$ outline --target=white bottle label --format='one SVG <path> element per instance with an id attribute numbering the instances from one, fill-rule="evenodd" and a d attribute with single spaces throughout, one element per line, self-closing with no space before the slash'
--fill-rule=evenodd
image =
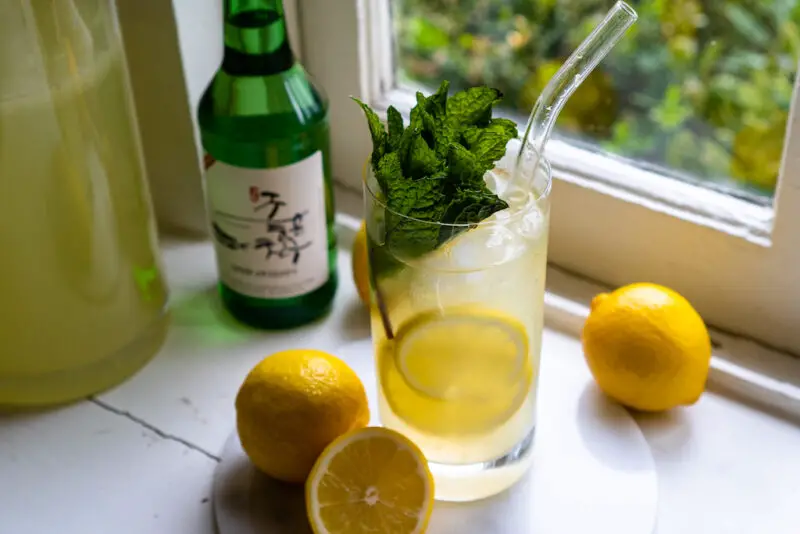
<path id="1" fill-rule="evenodd" d="M 329 278 L 324 177 L 322 153 L 318 151 L 302 161 L 283 167 L 268 169 L 252 169 L 233 166 L 217 161 L 206 172 L 206 191 L 220 278 L 224 284 L 236 292 L 253 297 L 269 299 L 287 298 L 306 294 L 324 285 Z"/>

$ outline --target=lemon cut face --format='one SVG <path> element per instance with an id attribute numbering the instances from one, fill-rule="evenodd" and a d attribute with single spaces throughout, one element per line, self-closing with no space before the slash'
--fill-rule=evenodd
<path id="1" fill-rule="evenodd" d="M 451 434 L 471 434 L 489 432 L 505 422 L 519 409 L 529 393 L 533 373 L 529 351 L 529 340 L 524 326 L 514 318 L 497 312 L 466 307 L 422 314 L 402 326 L 395 341 L 394 366 L 383 374 L 384 394 L 395 412 L 409 424 L 427 432 Z"/>
<path id="2" fill-rule="evenodd" d="M 309 521 L 315 534 L 356 534 L 365 533 L 420 534 L 425 532 L 433 506 L 434 482 L 422 452 L 410 441 L 399 433 L 383 428 L 370 427 L 347 434 L 331 444 L 318 459 L 306 484 L 306 504 Z"/>

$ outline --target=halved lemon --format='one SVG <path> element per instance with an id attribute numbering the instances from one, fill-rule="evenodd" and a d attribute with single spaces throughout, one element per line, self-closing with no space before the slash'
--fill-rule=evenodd
<path id="1" fill-rule="evenodd" d="M 501 312 L 468 306 L 430 312 L 420 315 L 405 324 L 399 329 L 394 345 L 394 362 L 381 362 L 383 394 L 395 413 L 410 425 L 427 432 L 442 435 L 488 433 L 510 419 L 520 408 L 529 394 L 533 372 L 526 329 L 517 319 Z"/>
<path id="2" fill-rule="evenodd" d="M 306 504 L 309 521 L 315 534 L 359 534 L 363 533 L 420 534 L 425 533 L 433 506 L 434 490 L 433 479 L 424 456 L 417 446 L 397 432 L 385 428 L 369 427 L 343 435 L 328 446 L 317 461 L 306 483 Z"/>

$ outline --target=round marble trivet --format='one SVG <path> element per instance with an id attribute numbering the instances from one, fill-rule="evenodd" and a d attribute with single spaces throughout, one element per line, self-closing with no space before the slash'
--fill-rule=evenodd
<path id="1" fill-rule="evenodd" d="M 582 361 L 553 354 L 543 354 L 538 407 L 538 420 L 533 466 L 525 478 L 509 490 L 486 500 L 464 504 L 436 503 L 428 534 L 651 534 L 655 528 L 657 504 L 657 480 L 654 463 L 648 444 L 628 412 L 599 393 Z M 311 532 L 305 516 L 302 488 L 277 482 L 256 471 L 246 457 L 234 431 L 224 447 L 214 480 L 214 504 L 219 534 L 306 534 Z M 366 386 L 373 415 L 373 424 L 377 424 L 376 388 L 372 347 L 368 340 L 347 344 L 335 352 L 358 372 Z"/>

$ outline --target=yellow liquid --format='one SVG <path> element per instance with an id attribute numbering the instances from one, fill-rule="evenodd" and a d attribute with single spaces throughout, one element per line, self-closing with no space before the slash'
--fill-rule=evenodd
<path id="1" fill-rule="evenodd" d="M 461 501 L 472 500 L 498 493 L 518 480 L 530 465 L 530 455 L 504 468 L 481 471 L 479 465 L 506 456 L 529 437 L 535 427 L 536 396 L 542 328 L 546 254 L 546 216 L 539 221 L 544 225 L 532 236 L 521 236 L 513 231 L 504 232 L 494 251 L 487 250 L 494 237 L 481 238 L 480 229 L 467 232 L 454 240 L 455 250 L 441 249 L 417 265 L 409 265 L 389 279 L 378 279 L 397 338 L 388 340 L 378 309 L 372 311 L 372 334 L 378 373 L 380 418 L 383 425 L 403 433 L 420 447 L 433 467 L 437 499 Z M 525 360 L 513 378 L 500 379 L 494 368 L 507 369 L 506 351 L 492 350 L 492 341 L 474 337 L 487 334 L 469 324 L 440 332 L 436 344 L 447 349 L 414 355 L 418 363 L 430 359 L 430 380 L 438 381 L 440 392 L 481 389 L 486 393 L 483 398 L 471 400 L 433 395 L 413 383 L 401 370 L 403 332 L 437 314 L 446 320 L 451 313 L 469 318 L 471 309 L 477 322 L 484 318 L 508 318 L 525 341 Z M 484 362 L 476 361 L 474 354 L 467 363 L 449 355 L 446 359 L 441 355 L 452 350 L 449 339 L 457 350 L 468 352 L 470 343 L 487 348 Z M 474 466 L 474 476 L 448 473 L 447 467 Z M 486 262 L 493 265 L 478 269 L 475 265 Z M 462 245 L 475 242 L 471 250 Z"/>
<path id="2" fill-rule="evenodd" d="M 155 231 L 133 117 L 121 46 L 98 53 L 85 50 L 73 58 L 73 68 L 30 69 L 31 79 L 12 87 L 0 85 L 0 322 L 0 407 L 15 408 L 68 401 L 111 386 L 133 373 L 158 351 L 166 331 L 165 305 L 167 296 L 157 254 Z"/>

